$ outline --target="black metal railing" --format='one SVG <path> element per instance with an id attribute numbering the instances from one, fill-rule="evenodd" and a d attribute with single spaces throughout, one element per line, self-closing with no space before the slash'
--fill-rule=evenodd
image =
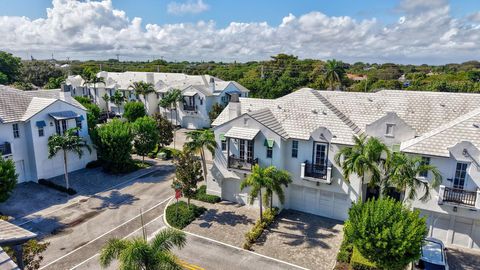
<path id="1" fill-rule="evenodd" d="M 229 156 L 228 161 L 228 168 L 230 168 L 242 170 L 251 171 L 254 165 L 258 163 L 258 159 L 257 158 L 255 159 L 242 159 L 238 157 L 234 156 Z"/>
<path id="2" fill-rule="evenodd" d="M 4 142 L 6 143 L 0 144 L 0 152 L 2 156 L 4 155 L 8 155 L 12 154 L 11 146 L 9 142 Z"/>
<path id="3" fill-rule="evenodd" d="M 444 192 L 443 201 L 447 202 L 451 202 L 461 204 L 472 206 L 475 206 L 477 192 L 473 191 L 466 191 L 466 190 L 450 188 L 446 187 Z"/>
<path id="4" fill-rule="evenodd" d="M 326 179 L 327 177 L 327 172 L 328 166 L 324 164 L 317 164 L 305 163 L 305 170 L 304 174 L 306 177 L 310 177 L 322 179 Z"/>
<path id="5" fill-rule="evenodd" d="M 196 111 L 196 106 L 187 105 L 183 105 L 183 109 L 186 111 Z"/>

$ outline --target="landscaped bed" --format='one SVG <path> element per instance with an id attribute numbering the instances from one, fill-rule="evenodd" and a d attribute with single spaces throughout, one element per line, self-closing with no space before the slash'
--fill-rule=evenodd
<path id="1" fill-rule="evenodd" d="M 206 193 L 206 185 L 201 185 L 196 192 L 196 193 L 193 199 L 209 203 L 217 203 L 221 201 L 221 198 L 218 196 L 214 195 L 210 195 Z"/>
<path id="2" fill-rule="evenodd" d="M 180 201 L 176 203 L 168 206 L 166 210 L 166 218 L 168 223 L 173 227 L 178 229 L 182 229 L 188 225 L 207 210 L 206 208 L 197 206 L 193 204 L 187 205 L 187 203 L 183 201 Z"/>

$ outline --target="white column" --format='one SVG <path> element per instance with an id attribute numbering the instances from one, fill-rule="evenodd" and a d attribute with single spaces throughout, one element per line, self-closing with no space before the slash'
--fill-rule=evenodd
<path id="1" fill-rule="evenodd" d="M 301 163 L 301 178 L 303 179 L 305 176 L 305 166 L 306 164 L 305 163 Z"/>
<path id="2" fill-rule="evenodd" d="M 440 185 L 439 188 L 438 199 L 438 203 L 439 205 L 443 204 L 443 199 L 445 191 L 445 187 L 444 185 Z"/>
<path id="3" fill-rule="evenodd" d="M 477 189 L 476 196 L 475 207 L 476 209 L 480 209 L 480 189 Z"/>
<path id="4" fill-rule="evenodd" d="M 332 168 L 333 167 L 329 166 L 327 168 L 327 177 L 326 179 L 328 184 L 332 183 L 331 182 L 331 174 Z"/>

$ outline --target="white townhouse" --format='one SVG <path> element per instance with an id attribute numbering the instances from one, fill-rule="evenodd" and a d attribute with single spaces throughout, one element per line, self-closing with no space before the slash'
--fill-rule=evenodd
<path id="1" fill-rule="evenodd" d="M 304 88 L 283 97 L 272 100 L 234 97 L 222 113 L 212 124 L 218 145 L 213 165 L 207 181 L 208 193 L 218 195 L 227 200 L 247 204 L 248 190 L 239 190 L 240 182 L 249 174 L 253 165 L 267 166 L 272 165 L 290 172 L 293 182 L 286 190 L 285 209 L 293 209 L 343 221 L 348 217 L 348 208 L 361 197 L 365 199 L 378 196 L 379 188 L 368 188 L 366 183 L 361 187 L 359 176 L 352 176 L 349 184 L 344 180 L 341 170 L 334 161 L 334 156 L 342 148 L 353 144 L 352 136 L 363 134 L 379 138 L 393 150 L 420 156 L 427 162 L 438 167 L 443 177 L 441 186 L 432 190 L 430 199 L 425 202 L 417 200 L 405 202 L 428 218 L 429 234 L 448 244 L 480 249 L 480 94 L 470 94 L 387 90 L 371 93 L 357 93 L 334 91 L 321 91 Z M 403 200 L 403 195 L 392 189 L 389 194 Z M 432 176 L 428 174 L 419 176 L 430 182 Z M 419 190 L 420 197 L 423 191 Z"/>
<path id="2" fill-rule="evenodd" d="M 64 174 L 64 164 L 62 154 L 49 160 L 47 143 L 50 136 L 56 133 L 60 134 L 69 128 L 80 127 L 79 136 L 83 137 L 90 143 L 86 118 L 86 109 L 79 103 L 71 97 L 70 93 L 59 90 L 49 90 L 23 91 L 0 85 L 0 156 L 11 159 L 15 162 L 19 182 L 36 181 Z M 97 158 L 94 148 L 90 154 L 86 149 L 82 159 L 70 152 L 68 158 L 69 172 L 84 168 L 87 163 Z"/>
<path id="3" fill-rule="evenodd" d="M 140 101 L 146 104 L 147 114 L 162 113 L 174 123 L 183 127 L 191 129 L 210 127 L 210 120 L 208 114 L 215 102 L 224 106 L 229 103 L 230 95 L 235 94 L 244 97 L 248 96 L 249 90 L 238 83 L 234 81 L 224 81 L 218 78 L 208 75 L 188 75 L 181 73 L 126 72 L 121 73 L 111 72 L 100 72 L 96 75 L 104 79 L 105 83 L 97 83 L 94 88 L 93 84 L 86 84 L 80 75 L 67 77 L 67 85 L 71 86 L 72 95 L 77 96 L 88 96 L 102 108 L 106 110 L 106 104 L 102 98 L 106 92 L 110 97 L 118 90 L 129 101 Z M 168 109 L 161 108 L 158 104 L 165 94 L 173 89 L 178 89 L 182 91 L 182 101 L 177 103 L 177 109 L 172 112 Z M 133 82 L 143 81 L 154 85 L 155 92 L 147 95 L 146 99 L 142 96 L 137 96 L 132 88 Z M 109 109 L 121 114 L 122 108 L 116 108 L 115 104 L 109 101 Z"/>

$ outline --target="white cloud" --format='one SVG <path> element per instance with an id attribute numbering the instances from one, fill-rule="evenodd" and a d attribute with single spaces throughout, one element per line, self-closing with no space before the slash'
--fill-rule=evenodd
<path id="1" fill-rule="evenodd" d="M 179 15 L 186 14 L 196 14 L 201 13 L 208 10 L 209 6 L 202 1 L 204 0 L 198 0 L 195 2 L 192 0 L 188 0 L 188 1 L 183 3 L 173 2 L 169 3 L 167 7 L 167 12 L 171 14 Z"/>
<path id="2" fill-rule="evenodd" d="M 37 57 L 48 56 L 53 52 L 58 59 L 68 57 L 81 59 L 104 58 L 112 58 L 118 53 L 125 59 L 143 59 L 163 56 L 169 60 L 208 60 L 241 61 L 267 59 L 272 55 L 279 53 L 287 53 L 297 55 L 302 58 L 337 58 L 346 61 L 429 63 L 462 62 L 480 56 L 480 21 L 476 20 L 477 16 L 468 16 L 461 18 L 452 17 L 448 4 L 441 1 L 429 8 L 418 8 L 409 0 L 398 22 L 386 25 L 373 18 L 359 21 L 347 16 L 334 17 L 318 12 L 312 12 L 298 16 L 291 14 L 284 17 L 280 25 L 270 25 L 265 22 L 232 22 L 225 27 L 218 27 L 214 21 L 191 23 L 165 24 L 147 24 L 143 28 L 141 18 L 130 19 L 125 12 L 115 9 L 111 0 L 93 1 L 53 0 L 53 7 L 48 9 L 46 18 L 33 20 L 23 17 L 0 16 L 0 48 L 17 54 L 23 57 L 30 53 Z"/>

